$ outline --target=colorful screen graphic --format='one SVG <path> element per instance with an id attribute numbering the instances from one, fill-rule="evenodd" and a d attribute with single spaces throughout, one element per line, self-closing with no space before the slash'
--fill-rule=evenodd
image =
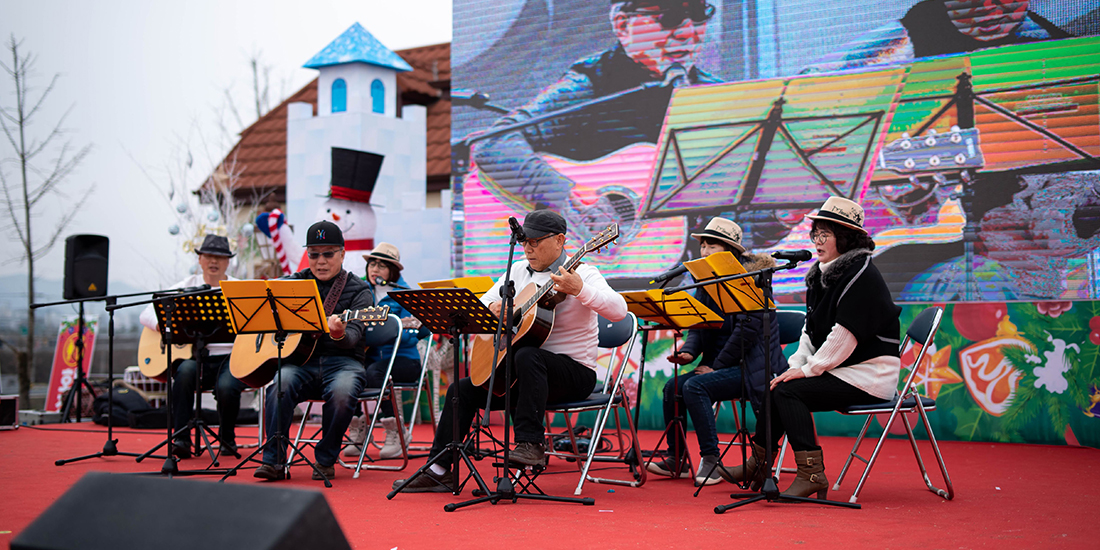
<path id="1" fill-rule="evenodd" d="M 878 264 L 897 301 L 1100 299 L 1100 42 L 1099 7 L 1088 1 L 979 2 L 930 0 L 827 2 L 800 0 L 639 0 L 620 2 L 581 0 L 455 0 L 453 48 L 454 260 L 457 276 L 499 275 L 507 259 L 508 217 L 550 207 L 566 216 L 574 249 L 613 222 L 620 224 L 620 240 L 602 254 L 585 258 L 621 287 L 633 287 L 699 253 L 691 234 L 717 215 L 735 220 L 744 230 L 743 244 L 753 252 L 812 249 L 806 216 L 830 196 L 844 196 L 863 204 Z M 776 278 L 779 301 L 800 302 L 806 266 Z"/>

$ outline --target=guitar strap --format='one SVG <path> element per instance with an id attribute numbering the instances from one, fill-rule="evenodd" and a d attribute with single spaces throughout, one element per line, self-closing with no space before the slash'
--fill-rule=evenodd
<path id="1" fill-rule="evenodd" d="M 347 270 L 341 270 L 333 285 L 329 291 L 324 301 L 324 306 L 326 317 L 331 316 L 334 312 L 336 306 L 346 284 L 348 276 Z"/>

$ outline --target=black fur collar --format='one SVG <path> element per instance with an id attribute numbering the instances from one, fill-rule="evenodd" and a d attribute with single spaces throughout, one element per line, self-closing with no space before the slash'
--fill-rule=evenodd
<path id="1" fill-rule="evenodd" d="M 843 254 L 833 261 L 821 282 L 823 287 L 828 287 L 839 280 L 853 264 L 862 263 L 866 257 L 873 253 L 867 249 L 853 249 Z M 808 286 L 812 286 L 815 281 L 821 277 L 821 270 L 820 263 L 815 263 L 808 271 L 805 279 Z"/>

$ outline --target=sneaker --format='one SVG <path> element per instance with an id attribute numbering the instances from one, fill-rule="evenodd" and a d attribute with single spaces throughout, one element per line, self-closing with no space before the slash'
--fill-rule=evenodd
<path id="1" fill-rule="evenodd" d="M 519 442 L 510 454 L 508 459 L 512 462 L 529 466 L 546 466 L 545 455 L 545 449 L 542 444 L 529 442 Z"/>
<path id="2" fill-rule="evenodd" d="M 695 486 L 700 486 L 717 484 L 730 475 L 726 470 L 716 456 L 711 455 L 701 456 L 699 467 L 696 473 Z"/>
<path id="3" fill-rule="evenodd" d="M 661 460 L 655 460 L 645 465 L 648 472 L 676 479 L 690 477 L 690 468 L 685 459 L 677 460 L 671 457 L 667 457 Z"/>
<path id="4" fill-rule="evenodd" d="M 412 479 L 412 482 L 404 486 L 402 492 L 415 493 L 431 492 L 440 493 L 453 492 L 452 483 L 452 475 L 449 471 L 443 474 L 436 474 L 430 469 L 426 469 L 418 476 Z M 392 488 L 395 490 L 406 481 L 402 479 L 394 481 Z"/>
<path id="5" fill-rule="evenodd" d="M 316 481 L 322 481 L 326 478 L 330 480 L 334 479 L 335 475 L 335 470 L 334 465 L 324 466 L 318 463 L 312 473 L 312 479 Z"/>
<path id="6" fill-rule="evenodd" d="M 384 444 L 380 451 L 379 455 L 381 459 L 387 459 L 401 457 L 403 452 L 398 431 L 398 424 L 395 417 L 381 419 L 381 423 L 385 430 L 385 439 Z"/>
<path id="7" fill-rule="evenodd" d="M 352 441 L 352 444 L 347 446 L 343 451 L 343 455 L 347 457 L 357 457 L 362 453 L 362 449 L 366 439 L 366 419 L 365 415 L 360 415 L 352 418 L 347 434 L 347 438 Z"/>
<path id="8" fill-rule="evenodd" d="M 263 479 L 269 481 L 278 481 L 286 478 L 285 471 L 281 468 L 277 469 L 272 465 L 264 463 L 255 470 L 253 474 L 255 478 Z"/>

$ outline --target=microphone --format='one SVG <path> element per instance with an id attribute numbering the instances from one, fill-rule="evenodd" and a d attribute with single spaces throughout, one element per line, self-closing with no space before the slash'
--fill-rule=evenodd
<path id="1" fill-rule="evenodd" d="M 388 285 L 395 289 L 400 290 L 406 290 L 409 288 L 397 284 L 396 282 L 390 282 L 385 280 L 380 277 L 375 277 L 374 282 L 375 286 L 384 286 Z"/>
<path id="2" fill-rule="evenodd" d="M 772 253 L 772 257 L 776 259 L 794 262 L 809 261 L 812 257 L 812 253 L 807 250 L 800 250 L 796 251 L 780 251 Z"/>
<path id="3" fill-rule="evenodd" d="M 508 219 L 511 230 L 512 234 L 515 238 L 517 242 L 524 242 L 528 239 L 523 229 L 516 218 L 513 216 Z"/>
<path id="4" fill-rule="evenodd" d="M 688 268 L 682 264 L 657 276 L 652 281 L 651 279 L 650 284 L 659 283 L 679 276 L 688 271 Z"/>
<path id="5" fill-rule="evenodd" d="M 212 289 L 211 285 L 207 284 L 202 285 L 178 289 L 179 293 L 184 293 L 197 292 Z"/>

